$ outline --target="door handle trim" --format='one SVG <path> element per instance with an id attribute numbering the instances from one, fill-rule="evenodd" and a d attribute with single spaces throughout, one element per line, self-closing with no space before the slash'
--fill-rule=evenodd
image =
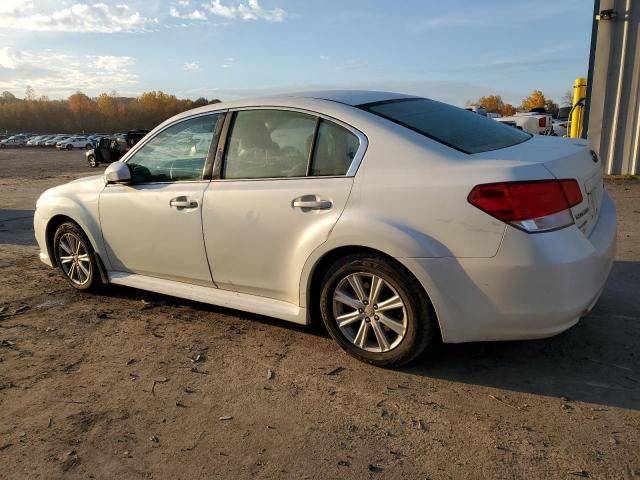
<path id="1" fill-rule="evenodd" d="M 171 199 L 169 203 L 170 207 L 173 207 L 178 209 L 189 208 L 195 208 L 199 205 L 196 201 L 183 199 L 173 198 L 175 199 Z"/>
<path id="2" fill-rule="evenodd" d="M 329 200 L 294 200 L 292 204 L 294 208 L 308 209 L 319 210 L 326 210 L 332 208 L 332 202 Z"/>

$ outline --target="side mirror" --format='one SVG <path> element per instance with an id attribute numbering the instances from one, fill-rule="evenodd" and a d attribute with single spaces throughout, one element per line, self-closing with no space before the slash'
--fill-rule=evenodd
<path id="1" fill-rule="evenodd" d="M 109 165 L 106 169 L 104 175 L 105 180 L 107 184 L 112 184 L 116 183 L 125 184 L 131 182 L 131 174 L 128 166 L 126 163 L 118 162 L 114 162 Z"/>

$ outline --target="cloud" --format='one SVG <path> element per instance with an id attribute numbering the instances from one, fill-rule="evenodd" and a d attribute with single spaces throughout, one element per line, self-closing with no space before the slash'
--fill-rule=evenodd
<path id="1" fill-rule="evenodd" d="M 212 0 L 206 8 L 214 15 L 230 19 L 239 19 L 245 21 L 252 21 L 261 20 L 269 22 L 282 22 L 288 14 L 281 8 L 276 8 L 268 10 L 261 7 L 258 0 L 250 0 L 246 3 L 240 3 L 236 5 L 224 5 L 221 0 Z"/>
<path id="2" fill-rule="evenodd" d="M 196 62 L 185 63 L 184 70 L 191 71 L 199 71 L 200 69 L 200 65 Z"/>
<path id="3" fill-rule="evenodd" d="M 85 3 L 76 3 L 68 7 L 50 11 L 45 11 L 40 7 L 36 10 L 32 1 L 2 0 L 0 7 L 0 28 L 31 31 L 89 32 L 108 33 L 141 31 L 158 21 L 143 16 L 138 12 L 134 12 L 125 4 L 109 5 L 102 3 L 89 4 Z"/>
<path id="4" fill-rule="evenodd" d="M 38 95 L 65 96 L 79 90 L 91 95 L 115 89 L 124 93 L 130 92 L 137 83 L 138 77 L 132 70 L 135 65 L 135 58 L 128 56 L 73 55 L 48 50 L 36 51 L 23 51 L 10 47 L 2 47 L 0 51 L 0 90 L 8 90 L 20 95 L 27 85 L 31 85 Z"/>
<path id="5" fill-rule="evenodd" d="M 170 9 L 170 16 L 181 19 L 192 20 L 207 20 L 207 15 L 202 11 L 197 9 L 190 12 L 184 13 L 180 12 L 174 5 Z M 180 7 L 184 8 L 189 6 L 189 1 L 182 1 L 177 3 Z"/>

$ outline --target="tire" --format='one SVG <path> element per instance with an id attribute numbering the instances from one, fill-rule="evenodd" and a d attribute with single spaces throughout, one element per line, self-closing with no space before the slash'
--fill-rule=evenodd
<path id="1" fill-rule="evenodd" d="M 92 144 L 86 144 L 85 147 L 86 150 L 89 150 L 94 147 L 93 146 Z"/>
<path id="2" fill-rule="evenodd" d="M 95 168 L 99 167 L 99 163 L 96 159 L 94 155 L 90 155 L 87 159 L 90 166 L 90 167 Z"/>
<path id="3" fill-rule="evenodd" d="M 74 147 L 70 144 L 69 143 L 66 147 L 67 150 L 72 150 L 73 148 Z"/>
<path id="4" fill-rule="evenodd" d="M 320 309 L 324 325 L 332 337 L 347 353 L 360 360 L 381 367 L 401 366 L 410 362 L 423 352 L 437 335 L 435 316 L 429 300 L 417 280 L 400 266 L 383 256 L 372 254 L 353 254 L 338 260 L 324 276 L 320 298 Z M 375 282 L 378 295 L 370 295 Z M 343 324 L 339 327 L 337 317 L 343 317 Z M 359 284 L 360 296 L 355 292 Z M 369 303 L 369 298 L 377 303 Z"/>
<path id="5" fill-rule="evenodd" d="M 92 291 L 96 290 L 100 287 L 101 283 L 100 275 L 94 251 L 89 240 L 81 229 L 75 223 L 67 222 L 60 225 L 55 232 L 53 244 L 53 252 L 58 266 L 67 280 L 75 289 L 85 291 Z M 78 248 L 78 242 L 81 246 Z"/>

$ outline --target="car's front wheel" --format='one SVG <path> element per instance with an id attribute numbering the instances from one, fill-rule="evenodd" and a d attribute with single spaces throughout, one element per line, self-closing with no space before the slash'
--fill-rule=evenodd
<path id="1" fill-rule="evenodd" d="M 70 144 L 69 143 L 66 147 L 67 150 L 72 150 L 73 148 L 74 147 Z"/>
<path id="2" fill-rule="evenodd" d="M 416 279 L 394 262 L 382 256 L 371 254 L 354 254 L 341 259 L 329 269 L 324 278 L 320 301 L 320 308 L 324 324 L 331 335 L 343 349 L 356 358 L 378 366 L 398 366 L 413 361 L 432 341 L 437 333 L 432 306 Z"/>
<path id="3" fill-rule="evenodd" d="M 100 285 L 100 279 L 94 252 L 89 241 L 86 236 L 82 231 L 75 223 L 67 222 L 58 227 L 54 236 L 53 247 L 56 262 L 71 285 L 78 290 L 89 290 L 94 289 Z"/>

